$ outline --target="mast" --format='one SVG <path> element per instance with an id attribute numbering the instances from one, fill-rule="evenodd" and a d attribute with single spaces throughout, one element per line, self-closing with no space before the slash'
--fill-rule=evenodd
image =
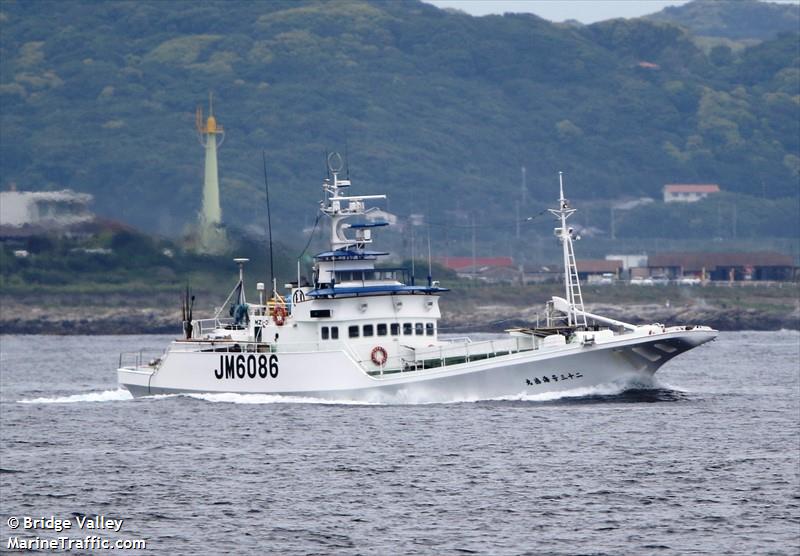
<path id="1" fill-rule="evenodd" d="M 365 245 L 372 242 L 370 229 L 358 228 L 354 237 L 345 236 L 345 230 L 349 228 L 343 221 L 349 218 L 366 214 L 365 200 L 385 199 L 387 195 L 343 195 L 343 189 L 349 188 L 351 184 L 349 179 L 340 179 L 339 174 L 343 167 L 343 161 L 340 155 L 336 152 L 328 154 L 328 169 L 332 177 L 324 179 L 323 186 L 325 196 L 320 209 L 323 213 L 330 217 L 331 235 L 331 247 L 332 251 L 351 249 L 362 251 Z"/>
<path id="2" fill-rule="evenodd" d="M 573 247 L 573 239 L 578 239 L 572 228 L 567 227 L 566 221 L 576 210 L 569 207 L 569 201 L 564 197 L 563 182 L 563 173 L 559 172 L 560 197 L 558 209 L 548 209 L 548 211 L 559 219 L 560 227 L 554 229 L 554 234 L 558 237 L 562 244 L 564 267 L 565 287 L 566 299 L 568 303 L 567 317 L 569 326 L 587 326 Z"/>

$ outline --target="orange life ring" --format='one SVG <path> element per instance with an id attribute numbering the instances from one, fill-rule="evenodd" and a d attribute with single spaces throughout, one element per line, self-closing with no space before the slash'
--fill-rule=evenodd
<path id="1" fill-rule="evenodd" d="M 286 309 L 282 306 L 277 306 L 274 311 L 274 319 L 277 326 L 283 326 L 287 315 Z"/>
<path id="2" fill-rule="evenodd" d="M 378 366 L 383 366 L 386 362 L 388 358 L 388 354 L 384 348 L 380 346 L 373 347 L 371 354 L 371 359 L 374 364 Z"/>

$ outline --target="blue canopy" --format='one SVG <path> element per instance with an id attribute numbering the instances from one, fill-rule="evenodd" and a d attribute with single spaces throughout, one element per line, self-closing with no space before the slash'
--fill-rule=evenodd
<path id="1" fill-rule="evenodd" d="M 387 252 L 346 250 L 336 250 L 334 251 L 329 251 L 320 253 L 314 256 L 318 259 L 361 259 L 370 257 L 384 256 L 390 254 Z"/>
<path id="2" fill-rule="evenodd" d="M 381 293 L 395 293 L 402 294 L 425 293 L 435 293 L 449 291 L 448 289 L 435 286 L 430 287 L 426 286 L 388 285 L 362 286 L 354 287 L 350 286 L 346 287 L 341 287 L 317 289 L 311 291 L 306 294 L 307 297 L 320 297 L 340 295 L 367 295 Z"/>
<path id="3" fill-rule="evenodd" d="M 362 223 L 350 224 L 348 228 L 355 229 L 361 229 L 379 227 L 387 226 L 390 224 L 387 222 L 376 222 L 372 223 Z"/>

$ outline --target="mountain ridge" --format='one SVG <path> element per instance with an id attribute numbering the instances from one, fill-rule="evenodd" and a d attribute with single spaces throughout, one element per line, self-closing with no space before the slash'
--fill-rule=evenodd
<path id="1" fill-rule="evenodd" d="M 400 213 L 451 210 L 451 221 L 475 211 L 485 227 L 504 222 L 512 205 L 520 202 L 520 167 L 527 168 L 530 211 L 550 201 L 558 170 L 566 170 L 571 197 L 600 201 L 625 196 L 658 196 L 664 182 L 712 181 L 735 194 L 758 197 L 766 180 L 772 197 L 796 199 L 800 160 L 798 120 L 800 61 L 797 51 L 800 34 L 785 34 L 737 52 L 702 52 L 685 30 L 664 22 L 614 20 L 581 27 L 553 24 L 532 15 L 470 17 L 413 1 L 392 3 L 353 0 L 338 2 L 210 2 L 189 7 L 155 2 L 58 3 L 59 21 L 49 19 L 57 3 L 3 2 L 0 11 L 0 85 L 3 187 L 74 189 L 94 194 L 98 212 L 162 233 L 180 234 L 199 212 L 203 156 L 194 136 L 194 108 L 215 91 L 215 113 L 229 135 L 219 155 L 225 223 L 243 229 L 263 220 L 263 181 L 259 150 L 267 150 L 277 227 L 287 230 L 299 222 L 311 225 L 327 149 L 349 150 L 354 182 L 361 192 L 389 192 L 388 209 Z"/>

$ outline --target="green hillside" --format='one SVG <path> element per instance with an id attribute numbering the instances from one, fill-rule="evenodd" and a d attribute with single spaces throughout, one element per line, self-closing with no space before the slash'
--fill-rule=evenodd
<path id="1" fill-rule="evenodd" d="M 277 235 L 287 238 L 313 223 L 326 149 L 349 150 L 351 174 L 359 193 L 387 192 L 389 210 L 402 215 L 418 211 L 451 230 L 465 229 L 474 213 L 487 249 L 508 239 L 520 200 L 521 166 L 527 167 L 528 204 L 519 208 L 521 218 L 539 211 L 557 195 L 557 170 L 565 171 L 568 193 L 580 206 L 598 205 L 592 225 L 608 231 L 610 211 L 601 205 L 621 197 L 659 197 L 664 183 L 717 183 L 745 206 L 760 206 L 768 196 L 778 212 L 769 212 L 771 237 L 796 238 L 800 143 L 800 34 L 785 33 L 738 52 L 717 49 L 706 54 L 685 30 L 668 24 L 643 20 L 614 20 L 583 27 L 554 24 L 530 15 L 471 17 L 414 1 L 126 2 L 1 1 L 0 6 L 0 138 L 2 142 L 0 188 L 57 189 L 67 187 L 95 194 L 95 211 L 153 232 L 176 236 L 199 211 L 204 154 L 195 137 L 194 110 L 214 91 L 216 116 L 228 133 L 220 154 L 224 220 L 229 227 L 264 230 L 264 202 L 261 151 L 267 152 Z M 648 226 L 632 234 L 644 238 L 653 230 L 672 238 L 703 236 L 696 226 Z M 674 218 L 673 211 L 654 211 L 655 218 Z M 738 211 L 741 231 L 751 211 Z"/>
<path id="2" fill-rule="evenodd" d="M 646 18 L 656 21 L 675 23 L 688 29 L 693 33 L 700 36 L 724 38 L 734 40 L 766 40 L 774 38 L 778 33 L 797 31 L 800 26 L 800 6 L 796 3 L 780 3 L 758 0 L 696 0 L 683 5 L 668 7 Z"/>

